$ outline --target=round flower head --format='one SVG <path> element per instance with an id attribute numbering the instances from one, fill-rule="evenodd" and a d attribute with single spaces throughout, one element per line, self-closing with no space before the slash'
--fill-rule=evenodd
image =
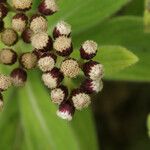
<path id="1" fill-rule="evenodd" d="M 35 34 L 31 37 L 31 42 L 33 47 L 39 50 L 47 51 L 52 49 L 52 46 L 53 42 L 50 36 L 48 36 L 48 34 L 44 32 L 40 32 Z"/>
<path id="2" fill-rule="evenodd" d="M 4 28 L 4 21 L 2 20 L 0 20 L 0 33 Z"/>
<path id="3" fill-rule="evenodd" d="M 71 121 L 75 111 L 75 109 L 71 101 L 67 100 L 63 101 L 59 106 L 59 108 L 57 112 L 57 116 L 58 116 L 63 119 L 70 121 Z"/>
<path id="4" fill-rule="evenodd" d="M 72 53 L 73 49 L 72 45 L 71 38 L 69 38 L 65 36 L 61 36 L 57 38 L 56 39 L 54 42 L 53 47 L 56 51 L 57 54 L 61 56 L 68 56 Z"/>
<path id="5" fill-rule="evenodd" d="M 0 74 L 0 91 L 4 91 L 8 89 L 12 84 L 11 79 L 10 77 L 2 74 Z"/>
<path id="6" fill-rule="evenodd" d="M 38 61 L 38 66 L 40 69 L 41 70 L 44 72 L 50 71 L 54 68 L 56 61 L 57 58 L 56 55 L 55 55 L 51 53 L 44 53 Z"/>
<path id="7" fill-rule="evenodd" d="M 2 94 L 0 92 L 0 113 L 3 109 L 3 104 L 4 106 L 3 98 Z"/>
<path id="8" fill-rule="evenodd" d="M 73 91 L 72 94 L 72 99 L 74 106 L 77 110 L 80 110 L 84 108 L 87 108 L 91 102 L 91 100 L 90 96 L 81 90 L 79 89 L 77 89 Z"/>
<path id="9" fill-rule="evenodd" d="M 62 63 L 60 68 L 64 75 L 65 76 L 70 78 L 74 78 L 75 77 L 79 74 L 80 70 L 78 62 L 74 59 L 69 58 L 65 60 L 62 62 Z"/>
<path id="10" fill-rule="evenodd" d="M 31 38 L 33 34 L 33 31 L 28 27 L 27 29 L 26 27 L 24 31 L 23 31 L 21 36 L 22 38 L 25 43 L 31 43 Z"/>
<path id="11" fill-rule="evenodd" d="M 23 31 L 25 28 L 27 24 L 28 20 L 28 18 L 25 14 L 21 13 L 17 13 L 12 19 L 12 27 L 15 31 L 19 32 L 23 32 Z"/>
<path id="12" fill-rule="evenodd" d="M 71 26 L 67 23 L 63 21 L 60 21 L 60 23 L 59 21 L 53 31 L 53 37 L 56 38 L 60 36 L 65 36 L 69 37 L 71 33 Z"/>
<path id="13" fill-rule="evenodd" d="M 45 18 L 41 15 L 36 14 L 32 16 L 31 19 L 30 24 L 30 28 L 33 32 L 37 33 L 38 32 L 46 32 L 48 28 L 48 23 L 46 19 L 47 18 Z"/>
<path id="14" fill-rule="evenodd" d="M 7 16 L 8 10 L 8 9 L 5 3 L 0 3 L 0 19 L 2 19 Z"/>
<path id="15" fill-rule="evenodd" d="M 51 71 L 47 72 L 42 75 L 42 79 L 44 83 L 48 88 L 53 89 L 59 86 L 59 85 L 63 79 L 64 78 L 63 75 L 58 68 L 53 68 Z"/>
<path id="16" fill-rule="evenodd" d="M 96 80 L 86 79 L 81 86 L 81 87 L 85 92 L 89 94 L 96 93 L 100 92 L 101 91 L 103 87 L 103 83 L 102 80 Z"/>
<path id="17" fill-rule="evenodd" d="M 12 79 L 13 85 L 17 87 L 21 86 L 25 86 L 24 85 L 27 79 L 27 75 L 26 71 L 21 68 L 15 68 L 11 73 L 10 75 Z"/>
<path id="18" fill-rule="evenodd" d="M 25 11 L 30 9 L 32 5 L 32 0 L 12 0 L 12 3 L 14 7 L 16 10 Z"/>
<path id="19" fill-rule="evenodd" d="M 46 15 L 51 15 L 55 13 L 58 9 L 57 5 L 55 0 L 42 0 L 42 1 L 39 6 L 38 9 L 41 14 Z"/>
<path id="20" fill-rule="evenodd" d="M 14 50 L 7 48 L 5 48 L 1 50 L 0 53 L 0 61 L 1 63 L 6 65 L 10 65 L 14 64 L 17 60 L 17 54 Z"/>
<path id="21" fill-rule="evenodd" d="M 21 65 L 26 69 L 31 69 L 35 67 L 37 63 L 37 57 L 34 53 L 30 52 L 32 53 L 28 52 L 26 53 L 24 53 L 21 55 L 19 60 Z"/>
<path id="22" fill-rule="evenodd" d="M 1 35 L 1 39 L 4 44 L 8 46 L 12 46 L 13 45 L 17 42 L 18 38 L 18 36 L 16 32 L 12 29 L 10 28 L 8 28 L 4 30 Z"/>
<path id="23" fill-rule="evenodd" d="M 64 100 L 66 99 L 68 95 L 68 91 L 67 87 L 66 87 L 62 85 L 60 86 L 59 87 L 52 90 L 51 93 L 51 99 L 53 103 L 59 104 Z"/>
<path id="24" fill-rule="evenodd" d="M 96 42 L 90 40 L 86 40 L 88 41 L 85 41 L 82 45 L 80 49 L 80 52 L 81 58 L 86 59 L 88 60 L 92 58 L 96 55 L 97 51 L 97 48 L 98 46 Z"/>
<path id="25" fill-rule="evenodd" d="M 91 61 L 87 62 L 83 65 L 83 69 L 82 69 L 85 75 L 86 76 L 93 80 L 101 79 L 102 78 L 104 73 L 103 66 L 103 65 L 95 61 L 89 60 Z"/>

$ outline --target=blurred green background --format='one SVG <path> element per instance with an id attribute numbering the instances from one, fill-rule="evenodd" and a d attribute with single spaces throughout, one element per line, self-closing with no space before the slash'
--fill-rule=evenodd
<path id="1" fill-rule="evenodd" d="M 28 81 L 25 87 L 20 89 L 12 88 L 4 93 L 5 104 L 4 111 L 0 115 L 0 150 L 142 150 L 150 150 L 150 140 L 148 134 L 150 131 L 150 120 L 148 116 L 150 112 L 150 37 L 150 32 L 144 29 L 150 25 L 147 20 L 150 13 L 145 6 L 146 1 L 142 0 L 62 0 L 58 0 L 59 12 L 48 18 L 49 24 L 49 34 L 51 34 L 52 29 L 59 20 L 64 20 L 72 25 L 74 48 L 78 49 L 83 41 L 87 39 L 95 40 L 99 44 L 100 48 L 98 55 L 95 59 L 104 64 L 105 69 L 104 90 L 97 96 L 93 96 L 93 99 L 91 108 L 76 113 L 72 122 L 67 122 L 58 118 L 56 114 L 57 107 L 50 102 L 50 92 L 45 88 L 40 80 L 40 73 L 36 70 L 28 72 Z M 21 43 L 17 49 L 21 49 L 21 51 L 31 51 L 32 47 Z M 9 73 L 11 68 L 0 65 L 1 72 L 5 73 Z M 32 10 L 35 10 L 41 0 L 34 0 L 34 4 Z M 72 55 L 78 58 L 78 53 Z M 3 47 L 2 42 L 0 46 Z"/>

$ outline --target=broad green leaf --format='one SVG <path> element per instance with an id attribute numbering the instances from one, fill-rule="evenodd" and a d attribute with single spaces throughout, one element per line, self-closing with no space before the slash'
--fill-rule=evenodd
<path id="1" fill-rule="evenodd" d="M 130 15 L 143 16 L 144 6 L 144 0 L 133 0 L 129 2 L 119 13 L 119 15 Z"/>
<path id="2" fill-rule="evenodd" d="M 120 71 L 121 70 L 134 64 L 138 61 L 138 57 L 131 52 L 125 48 L 120 46 L 102 46 L 97 54 L 97 57 L 96 55 L 95 60 L 99 61 L 100 62 L 104 65 L 105 73 L 105 78 L 110 78 L 112 74 L 113 74 Z"/>
<path id="3" fill-rule="evenodd" d="M 1 111 L 0 118 L 0 135 L 1 133 L 0 140 L 0 149 L 13 150 L 19 149 L 21 147 L 23 139 L 23 135 L 21 123 L 19 113 L 18 101 L 16 93 L 13 89 L 11 89 L 5 94 L 3 94 L 4 100 L 4 109 L 2 113 Z"/>
<path id="4" fill-rule="evenodd" d="M 93 127 L 94 125 L 94 120 L 92 115 L 92 111 L 89 109 L 84 110 L 79 112 L 76 112 L 74 119 L 71 123 L 71 125 L 73 128 L 76 134 L 76 136 L 79 142 L 81 147 L 80 149 L 83 150 L 98 150 L 98 144 L 96 138 L 97 138 Z"/>
<path id="5" fill-rule="evenodd" d="M 138 61 L 138 57 L 131 52 L 125 48 L 120 46 L 101 46 L 98 50 L 96 57 L 93 59 L 95 60 L 102 63 L 104 65 L 105 73 L 105 78 L 109 78 L 115 73 L 120 71 L 121 70 L 125 69 L 125 68 L 130 66 L 134 64 Z M 72 55 L 72 57 L 77 58 L 78 58 L 80 54 L 78 49 L 76 49 Z"/>
<path id="6" fill-rule="evenodd" d="M 43 87 L 43 83 L 40 82 L 40 78 L 38 72 L 34 71 L 35 72 L 30 72 L 30 73 L 27 84 L 26 85 L 19 93 L 21 116 L 23 124 L 23 128 L 25 133 L 25 137 L 28 149 L 33 149 L 40 150 L 42 149 L 47 150 L 51 149 L 55 150 L 60 150 L 73 149 L 71 150 L 88 149 L 85 147 L 89 147 L 91 150 L 93 145 L 93 150 L 98 150 L 97 146 L 95 133 L 91 115 L 90 116 L 90 112 L 85 113 L 85 118 L 83 114 L 74 116 L 80 120 L 82 121 L 77 123 L 75 119 L 74 121 L 77 125 L 75 129 L 73 123 L 69 123 L 61 119 L 56 116 L 56 106 L 52 103 L 50 102 L 50 98 L 49 91 L 48 91 Z M 83 136 L 87 136 L 87 132 L 86 125 L 82 132 L 82 133 L 86 133 L 84 134 L 81 139 L 80 134 L 76 128 L 80 127 L 81 124 L 87 124 L 88 130 L 88 134 L 90 138 L 90 141 L 88 137 L 86 141 Z"/>
<path id="7" fill-rule="evenodd" d="M 68 0 L 58 0 L 59 11 L 53 16 L 48 18 L 49 22 L 49 26 L 50 28 L 54 26 L 58 21 L 59 20 L 65 20 L 72 25 L 73 32 L 76 33 L 80 31 L 84 30 L 102 21 L 113 14 L 124 6 L 130 0 L 116 0 L 118 1 L 110 0 L 85 0 L 87 1 L 79 0 L 72 0 L 74 1 Z"/>
<path id="8" fill-rule="evenodd" d="M 144 17 L 144 25 L 145 29 L 144 27 L 145 31 L 146 32 L 150 33 L 150 10 L 149 12 L 150 6 L 150 0 L 145 0 L 145 4 Z"/>
<path id="9" fill-rule="evenodd" d="M 149 62 L 150 56 L 150 43 L 149 45 L 150 39 L 150 34 L 146 33 L 144 33 L 143 20 L 142 18 L 138 17 L 118 17 L 120 18 L 115 18 L 111 20 L 107 21 L 100 25 L 95 26 L 95 27 L 90 29 L 87 31 L 80 33 L 80 35 L 78 34 L 74 35 L 74 42 L 77 48 L 78 47 L 79 47 L 81 42 L 82 42 L 87 39 L 92 39 L 98 42 L 100 46 L 109 44 L 114 45 L 121 45 L 131 50 L 134 54 L 138 56 L 139 60 L 139 62 L 132 66 L 114 75 L 110 76 L 111 79 L 121 80 L 142 81 L 150 81 L 150 68 L 149 70 L 150 64 L 150 60 Z"/>

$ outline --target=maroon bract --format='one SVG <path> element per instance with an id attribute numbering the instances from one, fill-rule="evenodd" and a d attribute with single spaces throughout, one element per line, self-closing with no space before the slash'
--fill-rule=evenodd
<path id="1" fill-rule="evenodd" d="M 57 115 L 61 118 L 66 120 L 71 121 L 75 111 L 75 109 L 71 101 L 67 100 L 64 100 L 59 106 L 59 108 L 57 112 Z"/>
<path id="2" fill-rule="evenodd" d="M 33 32 L 28 26 L 27 29 L 26 27 L 24 31 L 23 31 L 21 36 L 24 42 L 27 43 L 31 43 L 31 38 L 33 34 Z"/>
<path id="3" fill-rule="evenodd" d="M 56 11 L 57 13 L 58 8 L 55 0 L 42 0 L 42 1 L 39 6 L 38 9 L 40 13 L 47 16 L 47 15 L 51 15 L 55 13 Z"/>
<path id="4" fill-rule="evenodd" d="M 27 79 L 27 74 L 25 70 L 21 68 L 16 68 L 13 70 L 12 71 L 10 75 L 12 78 L 13 85 L 18 87 L 19 86 L 24 86 L 25 83 Z"/>
<path id="5" fill-rule="evenodd" d="M 100 92 L 102 90 L 103 86 L 103 84 L 101 80 L 95 80 L 87 79 L 82 83 L 81 87 L 85 92 L 89 94 L 96 93 Z"/>
<path id="6" fill-rule="evenodd" d="M 8 12 L 8 9 L 6 4 L 4 3 L 0 3 L 0 19 L 2 19 L 7 16 Z"/>

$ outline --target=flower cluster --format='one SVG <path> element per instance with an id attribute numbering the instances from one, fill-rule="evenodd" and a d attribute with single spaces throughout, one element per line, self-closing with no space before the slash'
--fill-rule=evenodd
<path id="1" fill-rule="evenodd" d="M 9 76 L 1 74 L 0 77 L 0 90 L 1 92 L 7 89 L 12 85 L 17 86 L 23 86 L 27 79 L 27 75 L 26 71 L 35 67 L 39 68 L 42 72 L 42 76 L 41 78 L 44 84 L 50 91 L 51 101 L 59 106 L 57 113 L 57 115 L 63 119 L 71 120 L 74 114 L 75 110 L 81 110 L 89 106 L 91 102 L 91 94 L 97 93 L 101 91 L 103 87 L 102 79 L 104 73 L 103 69 L 103 65 L 96 61 L 92 60 L 96 55 L 98 48 L 97 43 L 91 40 L 88 40 L 82 43 L 79 50 L 80 54 L 80 59 L 76 59 L 72 55 L 74 51 L 71 35 L 71 26 L 67 23 L 65 21 L 61 21 L 57 23 L 53 30 L 52 37 L 48 34 L 48 26 L 47 17 L 57 12 L 58 8 L 56 4 L 55 0 L 42 0 L 38 7 L 38 11 L 30 17 L 25 12 L 30 9 L 32 5 L 32 0 L 22 0 L 20 1 L 16 0 L 12 0 L 13 8 L 15 8 L 16 12 L 12 19 L 12 28 L 5 28 L 2 20 L 7 14 L 5 10 L 5 14 L 0 6 L 0 10 L 1 21 L 0 25 L 1 31 L 1 40 L 7 47 L 3 48 L 0 52 L 0 63 L 7 65 L 12 65 L 19 60 L 19 67 L 12 70 Z M 28 52 L 18 55 L 15 50 L 10 47 L 16 43 L 20 37 L 26 44 L 31 44 L 33 48 L 33 52 Z M 3 104 L 3 98 L 0 93 L 0 108 Z M 6 2 L 2 1 L 1 3 L 8 11 L 7 7 Z M 78 84 L 74 83 L 78 78 L 82 81 Z"/>

